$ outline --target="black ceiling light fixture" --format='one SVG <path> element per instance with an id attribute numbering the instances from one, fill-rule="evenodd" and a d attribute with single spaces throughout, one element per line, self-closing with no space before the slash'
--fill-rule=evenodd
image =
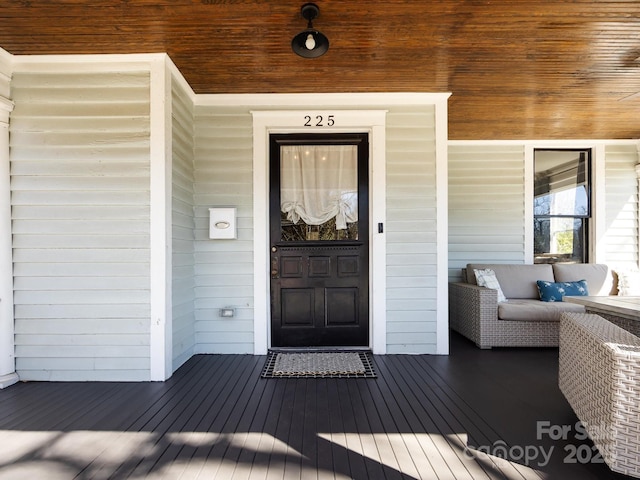
<path id="1" fill-rule="evenodd" d="M 319 7 L 313 3 L 306 3 L 301 8 L 302 17 L 309 21 L 306 29 L 298 34 L 293 38 L 291 43 L 293 51 L 298 55 L 305 58 L 314 58 L 319 57 L 326 53 L 329 47 L 329 40 L 325 35 L 313 28 L 312 22 L 319 14 Z"/>

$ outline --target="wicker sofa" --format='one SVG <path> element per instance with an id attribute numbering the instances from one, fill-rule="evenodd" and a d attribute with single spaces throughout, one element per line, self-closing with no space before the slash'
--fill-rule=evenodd
<path id="1" fill-rule="evenodd" d="M 613 471 L 640 478 L 640 376 L 640 338 L 597 315 L 566 313 L 561 316 L 560 327 L 559 372 L 559 387 L 594 443 L 605 462 Z"/>
<path id="2" fill-rule="evenodd" d="M 463 281 L 449 283 L 449 313 L 450 327 L 471 340 L 479 347 L 485 349 L 496 347 L 557 347 L 559 340 L 559 325 L 560 315 L 564 312 L 584 312 L 583 306 L 562 302 L 544 302 L 540 300 L 537 285 L 538 280 L 554 282 L 571 282 L 586 279 L 590 295 L 607 295 L 615 293 L 613 272 L 605 265 L 601 264 L 468 264 L 463 271 Z M 474 269 L 492 269 L 508 301 L 499 303 L 496 290 L 477 286 Z"/>

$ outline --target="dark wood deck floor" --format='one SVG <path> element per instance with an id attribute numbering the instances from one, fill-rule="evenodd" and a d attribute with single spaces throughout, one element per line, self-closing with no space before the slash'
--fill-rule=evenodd
<path id="1" fill-rule="evenodd" d="M 38 479 L 164 478 L 169 479 L 500 479 L 622 479 L 596 460 L 590 441 L 579 439 L 578 421 L 557 388 L 557 349 L 498 349 L 483 352 L 459 337 L 453 336 L 451 356 L 375 356 L 378 379 L 260 379 L 260 374 L 265 357 L 216 355 L 194 357 L 166 383 L 23 383 L 0 391 L 0 478 Z M 551 439 L 547 427 L 554 433 L 563 428 L 568 431 L 565 439 Z M 500 458 L 506 450 L 512 461 Z"/>

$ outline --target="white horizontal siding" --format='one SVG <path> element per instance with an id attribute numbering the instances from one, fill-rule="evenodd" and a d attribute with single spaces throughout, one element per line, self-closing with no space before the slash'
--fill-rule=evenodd
<path id="1" fill-rule="evenodd" d="M 180 84 L 174 81 L 172 85 L 172 204 L 172 305 L 173 367 L 174 371 L 192 356 L 195 350 L 195 316 L 194 309 L 195 287 L 194 250 L 194 151 L 194 118 L 192 101 Z"/>
<path id="2" fill-rule="evenodd" d="M 606 242 L 606 262 L 614 268 L 639 268 L 639 214 L 638 179 L 635 170 L 636 164 L 640 163 L 637 147 L 633 145 L 608 145 L 605 150 L 606 155 L 605 172 L 606 207 L 605 234 L 603 241 Z"/>
<path id="3" fill-rule="evenodd" d="M 59 71 L 40 72 L 32 65 L 29 72 L 15 71 L 12 92 L 16 105 L 11 121 L 11 175 L 13 229 L 16 368 L 22 380 L 149 380 L 149 374 L 149 71 L 82 73 Z"/>
<path id="4" fill-rule="evenodd" d="M 386 227 L 387 257 L 387 352 L 391 354 L 400 353 L 435 353 L 437 345 L 437 320 L 436 303 L 437 289 L 436 266 L 437 261 L 436 234 L 437 230 L 436 195 L 435 108 L 431 106 L 413 107 L 393 106 L 387 116 L 386 141 L 386 165 L 387 223 Z"/>
<path id="5" fill-rule="evenodd" d="M 525 263 L 525 180 L 524 145 L 510 144 L 511 145 L 482 143 L 477 145 L 469 144 L 459 145 L 450 143 L 448 157 L 449 197 L 449 281 L 456 281 L 460 279 L 460 270 L 468 263 L 474 262 L 491 263 Z"/>
<path id="6" fill-rule="evenodd" d="M 195 332 L 197 353 L 253 353 L 253 212 L 252 183 L 253 168 L 252 133 L 252 117 L 246 108 L 226 108 L 197 106 L 195 118 L 196 147 L 195 152 L 195 274 Z M 234 240 L 210 240 L 208 235 L 209 221 L 209 207 L 228 206 L 237 208 L 238 239 Z M 219 309 L 224 307 L 235 307 L 235 317 L 222 319 L 219 315 Z"/>
<path id="7" fill-rule="evenodd" d="M 62 318 L 54 312 L 48 315 L 44 314 L 27 322 L 21 322 L 16 329 L 16 334 L 35 337 L 39 335 L 78 335 L 83 337 L 96 336 L 95 338 L 112 337 L 114 331 L 120 334 L 126 333 L 129 338 L 136 338 L 140 335 L 148 335 L 148 322 L 134 318 L 130 318 L 120 315 L 116 318 L 111 318 L 106 323 L 103 318 L 86 318 L 81 308 L 76 316 L 84 320 L 79 323 L 75 317 Z M 130 308 L 126 310 L 136 314 Z M 120 312 L 111 311 L 112 315 Z M 90 308 L 84 307 L 85 309 L 90 310 Z M 35 306 L 31 311 L 35 311 Z M 47 310 L 41 308 L 40 311 Z"/>

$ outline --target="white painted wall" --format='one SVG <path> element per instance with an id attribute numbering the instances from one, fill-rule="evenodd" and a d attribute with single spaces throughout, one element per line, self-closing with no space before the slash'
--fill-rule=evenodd
<path id="1" fill-rule="evenodd" d="M 471 261 L 486 263 L 525 263 L 525 169 L 524 144 L 494 144 L 490 142 L 450 142 L 448 158 L 449 208 L 449 276 L 452 281 L 459 278 L 461 268 Z"/>
<path id="2" fill-rule="evenodd" d="M 18 63 L 12 91 L 19 104 L 12 121 L 12 172 L 16 317 L 18 371 L 27 380 L 163 380 L 194 353 L 255 353 L 254 257 L 255 249 L 253 181 L 254 177 L 252 101 L 210 105 L 195 101 L 192 92 L 163 56 L 130 64 L 121 58 L 83 57 L 28 58 Z M 389 145 L 374 138 L 373 147 L 388 163 L 374 174 L 381 179 L 372 191 L 385 191 L 373 200 L 394 217 L 385 225 L 384 240 L 384 262 L 393 265 L 391 275 L 384 266 L 375 276 L 387 294 L 375 296 L 384 313 L 376 324 L 378 352 L 443 353 L 449 347 L 437 343 L 446 327 L 446 312 L 437 311 L 446 294 L 436 278 L 439 266 L 445 261 L 437 247 L 437 225 L 447 218 L 437 214 L 438 174 L 436 151 L 446 152 L 446 132 L 437 140 L 434 104 L 407 93 L 394 98 L 370 95 L 357 107 L 368 108 L 370 99 L 390 110 Z M 208 238 L 208 209 L 213 206 L 238 207 L 238 240 L 214 242 Z M 235 307 L 236 317 L 223 320 L 217 312 L 224 307 Z M 256 106 L 273 108 L 273 96 L 263 96 Z M 333 101 L 336 109 L 343 108 L 342 101 Z M 407 202 L 406 188 L 415 192 Z M 397 301 L 386 309 L 389 297 Z M 322 95 L 314 100 L 325 106 Z M 389 166 L 389 176 L 380 174 Z M 285 98 L 283 108 L 292 107 Z"/>
<path id="3" fill-rule="evenodd" d="M 202 96 L 196 106 L 196 285 L 197 350 L 204 353 L 252 353 L 263 348 L 254 345 L 254 332 L 269 330 L 263 321 L 253 324 L 258 315 L 269 317 L 265 307 L 254 305 L 254 271 L 261 271 L 260 265 L 254 265 L 254 259 L 267 270 L 266 257 L 267 239 L 262 247 L 253 244 L 257 217 L 253 217 L 251 182 L 256 179 L 252 162 L 252 130 L 250 110 L 300 110 L 300 125 L 274 123 L 283 131 L 300 131 L 305 110 L 330 110 L 386 108 L 390 119 L 386 134 L 393 142 L 384 146 L 387 168 L 385 197 L 377 188 L 371 195 L 393 202 L 386 205 L 385 246 L 394 248 L 384 256 L 393 268 L 381 271 L 387 284 L 385 299 L 385 329 L 381 350 L 390 353 L 444 353 L 448 351 L 446 313 L 446 282 L 438 284 L 437 272 L 441 264 L 446 272 L 446 238 L 438 251 L 438 223 L 446 232 L 446 214 L 438 216 L 437 192 L 446 195 L 446 177 L 446 127 L 437 141 L 434 103 L 446 103 L 446 95 L 425 100 L 428 94 L 373 94 L 360 97 L 351 95 L 304 96 L 286 95 L 244 96 Z M 207 238 L 207 209 L 213 206 L 237 206 L 239 214 L 239 239 L 231 241 L 212 241 Z M 236 307 L 237 318 L 220 319 L 217 310 L 224 306 Z M 436 150 L 444 165 L 437 169 Z M 387 308 L 386 303 L 393 295 L 395 303 Z M 410 189 L 413 193 L 408 200 L 402 198 Z M 267 199 L 254 199 L 261 205 Z M 264 340 L 268 333 L 257 336 Z M 261 225 L 267 220 L 259 216 Z"/>
<path id="4" fill-rule="evenodd" d="M 11 120 L 11 186 L 12 190 L 15 320 L 17 370 L 22 380 L 150 380 L 150 72 L 149 65 L 112 63 L 104 59 L 70 58 L 52 60 L 33 57 L 18 57 L 15 63 L 12 91 L 16 104 Z"/>
<path id="5" fill-rule="evenodd" d="M 193 162 L 193 92 L 166 55 L 16 57 L 12 93 L 20 105 L 11 118 L 11 188 L 13 200 L 13 259 L 15 266 L 15 340 L 18 373 L 24 380 L 164 380 L 194 353 Z"/>
<path id="6" fill-rule="evenodd" d="M 222 107 L 195 105 L 195 169 L 194 174 L 195 230 L 195 353 L 253 353 L 253 329 L 254 303 L 253 296 L 252 145 L 252 121 L 248 106 L 236 104 Z M 237 207 L 237 240 L 209 240 L 209 207 Z M 235 316 L 231 318 L 219 317 L 219 309 L 226 307 L 235 308 Z"/>
<path id="7" fill-rule="evenodd" d="M 605 145 L 605 182 L 606 194 L 605 198 L 606 214 L 603 230 L 604 234 L 601 240 L 606 246 L 604 250 L 606 263 L 615 268 L 625 269 L 638 268 L 640 259 L 639 230 L 640 220 L 639 216 L 638 183 L 638 178 L 635 174 L 636 165 L 640 164 L 638 145 L 625 143 Z"/>
<path id="8" fill-rule="evenodd" d="M 171 87 L 172 109 L 172 201 L 171 205 L 172 215 L 172 311 L 172 371 L 174 371 L 195 353 L 195 253 L 194 176 L 194 127 L 193 94 L 189 86 L 182 83 L 178 76 L 173 74 Z"/>
<path id="9" fill-rule="evenodd" d="M 387 117 L 386 192 L 387 214 L 387 353 L 437 353 L 437 343 L 438 241 L 437 194 L 447 194 L 437 189 L 436 124 L 435 105 L 425 106 L 409 106 L 391 108 Z"/>
<path id="10" fill-rule="evenodd" d="M 533 259 L 533 189 L 533 148 L 591 148 L 594 152 L 592 173 L 593 203 L 592 246 L 594 261 L 619 266 L 638 265 L 638 187 L 634 168 L 638 162 L 637 141 L 627 140 L 607 141 L 574 140 L 570 141 L 525 141 L 449 141 L 449 281 L 460 280 L 460 269 L 470 262 L 491 263 L 532 263 Z"/>

